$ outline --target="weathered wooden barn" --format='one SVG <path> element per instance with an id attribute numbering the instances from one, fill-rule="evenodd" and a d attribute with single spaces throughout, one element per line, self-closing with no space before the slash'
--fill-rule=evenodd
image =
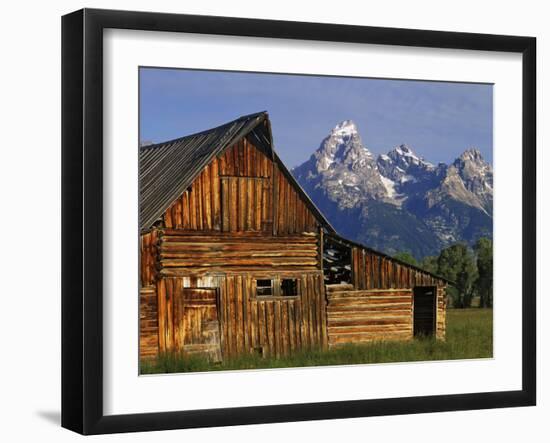
<path id="1" fill-rule="evenodd" d="M 216 128 L 163 143 L 140 148 L 139 180 L 140 202 L 140 356 L 146 358 L 166 350 L 206 354 L 216 361 L 243 353 L 258 353 L 265 356 L 281 356 L 303 348 L 325 348 L 347 343 L 358 343 L 376 340 L 408 340 L 419 334 L 445 338 L 446 280 L 339 236 L 301 188 L 275 152 L 267 112 L 245 116 Z"/>

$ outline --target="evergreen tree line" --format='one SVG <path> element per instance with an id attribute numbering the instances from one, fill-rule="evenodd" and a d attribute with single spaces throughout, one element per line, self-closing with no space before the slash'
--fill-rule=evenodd
<path id="1" fill-rule="evenodd" d="M 478 296 L 480 301 L 479 308 L 493 307 L 493 245 L 492 240 L 483 237 L 478 239 L 472 249 L 466 243 L 457 243 L 442 250 L 438 256 L 428 256 L 419 262 L 408 252 L 402 252 L 395 255 L 398 259 L 417 266 L 452 281 L 456 285 L 447 287 L 453 308 L 466 308 L 471 307 L 473 298 Z"/>

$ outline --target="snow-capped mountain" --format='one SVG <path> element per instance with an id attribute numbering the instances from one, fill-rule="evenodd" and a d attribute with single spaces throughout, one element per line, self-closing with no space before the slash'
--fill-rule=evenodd
<path id="1" fill-rule="evenodd" d="M 294 170 L 294 175 L 301 181 L 307 181 L 316 187 L 321 187 L 330 195 L 332 200 L 342 209 L 347 208 L 353 208 L 370 198 L 385 199 L 388 193 L 381 176 L 377 170 L 376 159 L 373 155 L 363 144 L 354 121 L 346 120 L 335 126 L 327 137 L 321 142 L 320 146 L 312 155 L 309 160 Z"/>
<path id="2" fill-rule="evenodd" d="M 419 176 L 431 175 L 435 169 L 434 165 L 417 156 L 409 146 L 403 144 L 394 148 L 387 154 L 383 154 L 378 157 L 377 162 L 378 167 L 381 174 L 395 182 L 402 184 L 409 182 L 416 182 Z"/>
<path id="3" fill-rule="evenodd" d="M 492 237 L 493 170 L 476 149 L 468 149 L 450 165 L 442 164 L 435 165 L 417 155 L 411 147 L 403 144 L 393 148 L 387 153 L 375 157 L 362 142 L 357 127 L 353 121 L 347 120 L 335 126 L 308 160 L 292 171 L 296 178 L 340 233 L 358 241 L 390 253 L 407 250 L 419 257 L 436 253 L 443 247 L 457 241 L 474 242 L 480 235 Z"/>

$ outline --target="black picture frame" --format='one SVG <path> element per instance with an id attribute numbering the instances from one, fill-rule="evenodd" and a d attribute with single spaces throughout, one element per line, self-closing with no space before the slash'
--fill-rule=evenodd
<path id="1" fill-rule="evenodd" d="M 536 404 L 536 38 L 526 37 L 403 29 L 173 14 L 83 9 L 64 16 L 62 20 L 62 426 L 83 434 L 96 434 L 311 420 L 525 406 Z M 523 83 L 522 112 L 522 181 L 523 185 L 522 286 L 522 389 L 517 391 L 491 392 L 382 399 L 262 406 L 105 416 L 103 412 L 103 345 L 102 341 L 103 307 L 102 291 L 103 243 L 102 210 L 103 178 L 103 97 L 103 30 L 108 28 L 290 39 L 509 52 L 522 54 Z"/>

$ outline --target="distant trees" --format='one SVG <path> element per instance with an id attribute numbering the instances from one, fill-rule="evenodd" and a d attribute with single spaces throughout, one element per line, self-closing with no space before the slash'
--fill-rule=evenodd
<path id="1" fill-rule="evenodd" d="M 477 265 L 478 275 L 474 285 L 476 293 L 480 296 L 480 307 L 493 307 L 493 244 L 491 240 L 486 238 L 479 238 L 474 247 L 475 254 L 477 258 Z"/>
<path id="2" fill-rule="evenodd" d="M 492 240 L 485 238 L 479 238 L 472 249 L 466 243 L 457 243 L 442 250 L 438 256 L 426 256 L 419 262 L 408 252 L 401 252 L 393 256 L 404 262 L 418 266 L 427 271 L 446 278 L 456 284 L 447 288 L 454 308 L 464 308 L 471 307 L 473 297 L 479 296 L 479 307 L 493 307 L 493 245 Z"/>
<path id="3" fill-rule="evenodd" d="M 432 273 L 437 274 L 438 272 L 438 257 L 434 256 L 426 256 L 424 258 L 420 264 L 420 267 L 425 270 Z"/>
<path id="4" fill-rule="evenodd" d="M 414 266 L 418 266 L 418 263 L 414 256 L 409 252 L 408 251 L 405 251 L 397 253 L 393 257 L 403 262 L 410 264 Z"/>
<path id="5" fill-rule="evenodd" d="M 460 243 L 448 247 L 442 250 L 437 260 L 438 266 L 438 274 L 454 282 L 455 286 L 450 288 L 450 292 L 453 298 L 453 307 L 460 308 L 470 307 L 473 296 L 474 288 L 474 283 L 477 278 L 477 269 L 475 257 L 472 250 L 465 243 Z"/>

